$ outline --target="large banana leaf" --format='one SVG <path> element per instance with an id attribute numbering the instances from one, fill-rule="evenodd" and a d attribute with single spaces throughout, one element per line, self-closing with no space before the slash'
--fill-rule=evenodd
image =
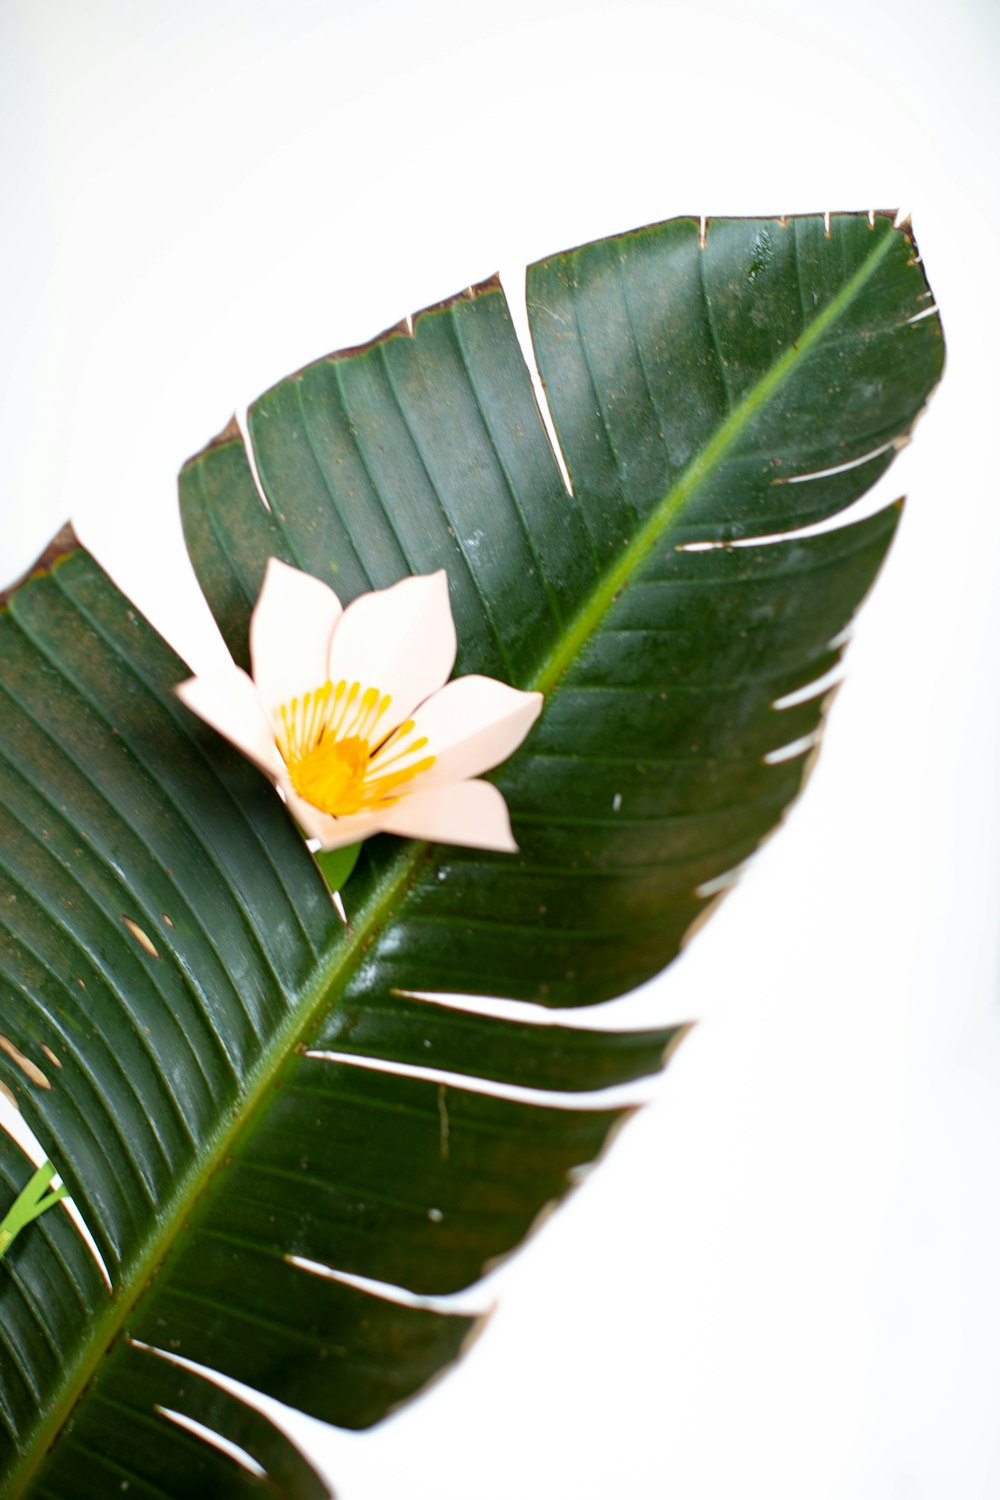
<path id="1" fill-rule="evenodd" d="M 837 514 L 886 470 L 940 374 L 943 342 L 911 236 L 883 215 L 783 221 L 675 221 L 553 257 L 528 271 L 528 306 L 535 351 L 573 487 L 566 493 L 498 283 L 489 282 L 278 384 L 251 409 L 250 426 L 266 507 L 235 428 L 190 461 L 181 478 L 184 521 L 193 562 L 234 657 L 246 661 L 248 618 L 270 554 L 326 577 L 345 599 L 409 573 L 447 568 L 464 671 L 478 670 L 548 694 L 540 726 L 496 777 L 510 804 L 521 853 L 513 858 L 379 837 L 368 844 L 345 894 L 348 926 L 270 786 L 173 698 L 185 668 L 70 537 L 9 597 L 2 617 L 0 1074 L 73 1195 L 111 1276 L 110 1292 L 67 1214 L 53 1209 L 22 1233 L 0 1265 L 0 1473 L 5 1496 L 323 1495 L 325 1486 L 275 1427 L 209 1378 L 216 1370 L 335 1424 L 373 1424 L 458 1356 L 475 1322 L 398 1296 L 464 1289 L 512 1248 L 603 1146 L 622 1109 L 572 1106 L 571 1097 L 656 1071 L 679 1031 L 633 1035 L 484 1017 L 447 1002 L 459 992 L 578 1007 L 623 993 L 669 963 L 718 890 L 781 818 L 807 771 L 826 700 L 808 688 L 838 662 L 845 628 L 874 577 L 897 523 L 897 506 L 832 529 L 781 535 Z M 28 1179 L 29 1162 L 11 1143 L 0 1157 L 5 1200 Z M 568 1095 L 564 1108 L 502 1088 L 511 1084 Z M 206 1430 L 233 1442 L 249 1460 L 210 1445 Z M 497 1085 L 498 1093 L 462 1087 L 462 1074 Z"/>

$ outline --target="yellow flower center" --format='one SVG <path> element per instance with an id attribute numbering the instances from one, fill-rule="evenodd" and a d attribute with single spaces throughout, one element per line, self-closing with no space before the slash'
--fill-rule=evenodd
<path id="1" fill-rule="evenodd" d="M 414 721 L 407 720 L 384 736 L 377 729 L 390 705 L 390 696 L 342 680 L 335 684 L 330 681 L 279 708 L 281 728 L 276 741 L 296 793 L 321 811 L 337 818 L 371 810 L 393 803 L 407 784 L 434 764 L 434 755 L 416 758 L 428 743 L 426 737 L 413 738 Z"/>

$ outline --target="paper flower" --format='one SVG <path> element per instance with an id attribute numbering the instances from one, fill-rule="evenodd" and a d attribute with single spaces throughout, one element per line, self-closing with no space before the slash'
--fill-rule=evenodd
<path id="1" fill-rule="evenodd" d="M 176 689 L 183 702 L 228 739 L 275 783 L 305 835 L 327 850 L 354 843 L 378 832 L 502 851 L 516 851 L 504 796 L 492 784 L 475 778 L 502 762 L 519 746 L 539 714 L 543 697 L 476 674 L 448 681 L 457 649 L 445 571 L 406 578 L 391 587 L 362 595 L 344 609 L 333 590 L 318 579 L 271 558 L 250 625 L 252 678 L 236 666 L 187 680 Z"/>

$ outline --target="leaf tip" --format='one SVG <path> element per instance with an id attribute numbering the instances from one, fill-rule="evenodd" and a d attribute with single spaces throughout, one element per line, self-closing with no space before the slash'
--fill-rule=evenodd
<path id="1" fill-rule="evenodd" d="M 698 1024 L 695 1020 L 680 1024 L 676 1027 L 666 1044 L 661 1055 L 661 1067 L 665 1069 L 671 1061 L 681 1045 Z"/>
<path id="2" fill-rule="evenodd" d="M 46 546 L 34 563 L 18 578 L 5 589 L 0 590 L 0 609 L 6 608 L 17 591 L 35 577 L 53 572 L 60 562 L 82 548 L 72 523 L 68 520 Z"/>

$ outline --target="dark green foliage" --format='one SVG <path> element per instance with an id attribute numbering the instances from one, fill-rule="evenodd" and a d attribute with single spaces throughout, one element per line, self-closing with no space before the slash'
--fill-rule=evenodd
<path id="1" fill-rule="evenodd" d="M 181 502 L 192 559 L 234 656 L 245 664 L 248 617 L 271 553 L 331 581 L 344 600 L 410 573 L 447 568 L 464 671 L 480 671 L 547 692 L 545 714 L 524 748 L 498 772 L 521 849 L 512 857 L 379 838 L 367 843 L 345 893 L 350 926 L 341 926 L 322 877 L 269 786 L 171 696 L 183 667 L 80 549 L 16 590 L 0 620 L 3 720 L 0 765 L 0 1070 L 90 1225 L 114 1285 L 110 1297 L 61 1208 L 26 1229 L 0 1267 L 0 1471 L 5 1495 L 106 1495 L 124 1477 L 135 1495 L 321 1495 L 324 1487 L 276 1429 L 216 1385 L 144 1347 L 183 1357 L 345 1426 L 371 1424 L 456 1357 L 474 1324 L 392 1293 L 448 1293 L 472 1284 L 600 1152 L 622 1109 L 572 1106 L 572 1097 L 658 1070 L 677 1030 L 635 1036 L 481 1017 L 420 992 L 465 993 L 580 1007 L 623 993 L 669 964 L 718 884 L 775 826 L 802 783 L 825 704 L 821 694 L 775 707 L 837 664 L 841 637 L 889 546 L 899 508 L 819 534 L 731 546 L 836 515 L 887 467 L 941 371 L 941 336 L 911 244 L 885 217 L 712 222 L 703 246 L 695 222 L 679 220 L 554 257 L 528 272 L 528 303 L 537 355 L 574 489 L 565 491 L 497 283 L 428 310 L 363 349 L 323 360 L 271 389 L 250 412 L 265 509 L 237 434 L 228 432 L 184 467 Z M 189 1416 L 253 1455 L 266 1480 L 154 1410 Z M 566 1108 L 463 1088 L 461 1077 L 567 1093 Z M 288 1260 L 287 1256 L 389 1284 L 386 1297 Z M 0 1160 L 3 1190 L 13 1197 L 29 1170 L 15 1151 Z M 395 1065 L 446 1069 L 449 1082 L 396 1072 Z"/>

